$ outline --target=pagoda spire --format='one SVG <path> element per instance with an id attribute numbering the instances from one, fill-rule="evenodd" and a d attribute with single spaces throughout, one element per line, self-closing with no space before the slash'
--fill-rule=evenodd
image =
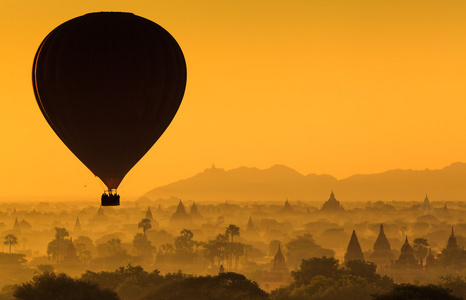
<path id="1" fill-rule="evenodd" d="M 154 219 L 149 205 L 148 208 L 146 212 L 145 218 L 150 220 L 153 221 Z"/>
<path id="2" fill-rule="evenodd" d="M 455 236 L 453 227 L 452 225 L 451 234 L 448 240 L 447 249 L 457 249 L 458 247 L 456 236 Z"/>
<path id="3" fill-rule="evenodd" d="M 80 232 L 82 229 L 79 219 L 79 216 L 77 216 L 74 228 L 74 232 Z"/>
<path id="4" fill-rule="evenodd" d="M 346 263 L 351 260 L 359 260 L 364 261 L 364 255 L 363 253 L 356 234 L 355 230 L 353 230 L 352 235 L 349 242 L 345 256 L 345 263 Z"/>
<path id="5" fill-rule="evenodd" d="M 373 252 L 370 256 L 369 260 L 377 264 L 378 265 L 389 265 L 395 257 L 393 254 L 391 250 L 390 244 L 385 234 L 383 224 L 381 224 L 378 236 L 374 244 L 373 248 Z"/>
<path id="6" fill-rule="evenodd" d="M 280 244 L 279 242 L 277 252 L 274 258 L 272 270 L 270 271 L 275 272 L 288 272 L 288 269 L 286 263 L 285 258 L 281 250 Z"/>

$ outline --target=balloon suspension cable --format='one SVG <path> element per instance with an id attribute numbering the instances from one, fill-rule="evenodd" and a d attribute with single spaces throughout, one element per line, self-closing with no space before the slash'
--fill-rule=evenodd
<path id="1" fill-rule="evenodd" d="M 104 194 L 106 194 L 110 196 L 111 195 L 118 195 L 117 190 L 118 189 L 109 189 L 105 191 L 104 190 Z"/>

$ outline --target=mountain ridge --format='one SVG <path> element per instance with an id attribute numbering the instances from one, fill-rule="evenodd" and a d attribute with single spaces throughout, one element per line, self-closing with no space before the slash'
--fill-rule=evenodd
<path id="1" fill-rule="evenodd" d="M 343 179 L 339 179 L 327 174 L 318 174 L 312 173 L 304 175 L 293 169 L 284 165 L 274 165 L 267 169 L 262 170 L 254 167 L 239 167 L 227 171 L 213 166 L 204 170 L 193 176 L 148 191 L 144 196 L 153 199 L 173 197 L 190 200 L 201 201 L 215 201 L 222 202 L 230 200 L 235 201 L 284 201 L 286 197 L 293 201 L 325 201 L 332 190 L 340 201 L 422 201 L 427 193 L 432 201 L 453 201 L 466 200 L 466 163 L 456 162 L 440 169 L 426 169 L 422 170 L 402 169 L 395 169 L 373 174 L 355 174 Z"/>

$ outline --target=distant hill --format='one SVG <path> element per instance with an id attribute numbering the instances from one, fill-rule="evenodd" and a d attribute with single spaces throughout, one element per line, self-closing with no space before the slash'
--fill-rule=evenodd
<path id="1" fill-rule="evenodd" d="M 216 201 L 223 202 L 227 200 L 242 201 L 283 201 L 287 197 L 293 201 L 299 200 L 306 201 L 326 201 L 332 189 L 335 193 L 336 198 L 341 201 L 390 201 L 394 200 L 403 201 L 422 201 L 427 193 L 431 201 L 451 201 L 466 200 L 466 163 L 454 163 L 440 170 L 404 170 L 398 169 L 376 174 L 360 175 L 354 175 L 342 180 L 338 180 L 332 176 L 311 174 L 303 175 L 288 167 L 281 165 L 276 165 L 268 169 L 262 170 L 255 168 L 241 167 L 227 171 L 213 167 L 202 172 L 192 177 L 153 189 L 144 195 L 151 199 L 175 197 L 188 200 L 203 201 Z"/>

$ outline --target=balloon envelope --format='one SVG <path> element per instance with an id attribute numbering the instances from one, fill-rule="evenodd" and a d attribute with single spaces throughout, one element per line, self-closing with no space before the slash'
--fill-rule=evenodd
<path id="1" fill-rule="evenodd" d="M 36 99 L 43 114 L 49 124 L 64 143 L 83 163 L 111 189 L 116 189 L 125 175 L 133 167 L 161 136 L 176 114 L 184 94 L 186 82 L 186 66 L 183 54 L 175 39 L 163 28 L 149 20 L 129 13 L 104 12 L 87 14 L 68 21 L 54 29 L 42 42 L 35 56 L 33 67 L 33 83 Z"/>

